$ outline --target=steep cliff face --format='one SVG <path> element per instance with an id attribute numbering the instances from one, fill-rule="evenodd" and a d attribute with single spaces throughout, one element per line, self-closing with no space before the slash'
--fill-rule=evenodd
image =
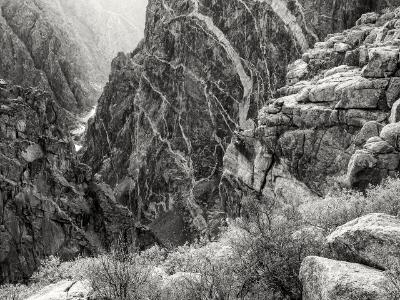
<path id="1" fill-rule="evenodd" d="M 133 227 L 131 214 L 129 210 L 117 204 L 110 188 L 103 184 L 98 184 L 92 181 L 92 173 L 89 167 L 78 162 L 73 145 L 67 134 L 59 117 L 54 101 L 48 93 L 33 89 L 25 89 L 18 86 L 10 85 L 0 79 L 0 282 L 27 279 L 37 267 L 44 256 L 57 255 L 64 259 L 75 257 L 80 254 L 94 253 L 102 247 L 106 247 L 121 234 L 131 231 Z"/>
<path id="2" fill-rule="evenodd" d="M 396 8 L 400 3 L 398 0 L 357 0 L 353 1 L 349 0 L 334 1 L 318 0 L 298 0 L 294 1 L 288 1 L 289 5 L 302 5 L 302 15 L 308 20 L 310 28 L 317 33 L 318 37 L 322 40 L 329 34 L 335 32 L 339 32 L 351 27 L 353 27 L 356 21 L 361 15 L 361 14 L 375 11 L 378 12 L 385 8 Z"/>
<path id="3" fill-rule="evenodd" d="M 135 46 L 142 36 L 140 30 L 127 21 L 124 17 L 106 10 L 96 1 L 37 0 L 2 0 L 0 4 L 1 9 L 0 26 L 0 43 L 2 50 L 2 55 L 0 59 L 0 76 L 24 87 L 35 86 L 52 93 L 60 107 L 65 110 L 64 116 L 68 119 L 96 104 L 97 100 L 101 93 L 101 89 L 108 77 L 110 61 L 120 49 L 126 51 Z"/>
<path id="4" fill-rule="evenodd" d="M 398 141 L 399 127 L 398 99 L 400 95 L 398 66 L 399 60 L 399 10 L 393 10 L 382 15 L 371 13 L 362 16 L 355 27 L 342 33 L 329 35 L 325 42 L 317 43 L 315 48 L 303 54 L 302 58 L 290 66 L 287 76 L 288 85 L 278 91 L 282 97 L 275 99 L 259 111 L 258 119 L 259 123 L 256 131 L 246 131 L 238 134 L 225 155 L 225 170 L 223 183 L 224 203 L 231 206 L 231 212 L 235 215 L 239 213 L 241 197 L 247 193 L 256 193 L 265 197 L 283 196 L 290 199 L 290 190 L 296 193 L 300 190 L 323 195 L 336 185 L 343 185 L 354 188 L 364 188 L 369 184 L 376 184 L 386 177 L 394 174 L 398 171 L 400 155 Z"/>
<path id="5" fill-rule="evenodd" d="M 220 181 L 223 171 L 223 157 L 235 131 L 254 130 L 257 126 L 257 113 L 272 96 L 275 90 L 285 84 L 286 66 L 328 32 L 347 26 L 347 20 L 355 20 L 365 11 L 371 9 L 371 5 L 361 1 L 339 1 L 336 5 L 319 1 L 241 1 L 170 1 L 152 0 L 148 5 L 145 38 L 144 42 L 130 55 L 121 54 L 114 60 L 111 77 L 100 100 L 96 115 L 89 125 L 84 161 L 94 167 L 95 172 L 115 188 L 115 192 L 119 201 L 129 206 L 141 223 L 149 225 L 159 238 L 166 242 L 181 243 L 191 236 L 191 230 L 204 231 L 207 227 L 207 223 L 220 203 Z M 311 14 L 309 9 L 315 6 L 320 9 L 319 14 Z"/>

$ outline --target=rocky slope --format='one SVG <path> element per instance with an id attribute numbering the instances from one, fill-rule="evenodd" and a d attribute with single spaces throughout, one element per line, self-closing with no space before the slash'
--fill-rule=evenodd
<path id="1" fill-rule="evenodd" d="M 117 199 L 130 207 L 139 221 L 151 227 L 158 237 L 168 243 L 181 243 L 191 237 L 191 230 L 205 231 L 209 220 L 216 214 L 215 207 L 220 207 L 221 195 L 226 209 L 228 201 L 239 203 L 237 199 L 230 200 L 238 190 L 226 182 L 220 189 L 220 182 L 223 171 L 223 158 L 232 156 L 233 164 L 246 164 L 250 169 L 254 151 L 239 140 L 237 147 L 245 156 L 231 155 L 232 149 L 227 149 L 235 132 L 250 132 L 267 122 L 268 117 L 257 118 L 258 112 L 286 80 L 286 66 L 300 56 L 321 37 L 332 31 L 341 30 L 354 23 L 363 12 L 374 10 L 392 3 L 356 1 L 259 1 L 239 0 L 227 2 L 190 0 L 172 1 L 151 0 L 148 5 L 145 41 L 130 55 L 120 55 L 114 60 L 111 77 L 100 100 L 96 116 L 89 126 L 84 161 L 93 167 L 95 172 L 108 183 L 116 187 Z M 260 163 L 268 170 L 268 155 L 261 154 Z M 332 60 L 337 64 L 346 54 L 332 54 Z M 255 179 L 259 188 L 263 187 L 265 176 Z M 314 71 L 319 69 L 318 62 L 324 63 L 324 59 L 315 59 Z M 345 136 L 337 142 L 346 144 Z M 375 118 L 375 112 L 370 112 L 370 119 Z M 232 169 L 233 177 L 238 177 Z"/>
<path id="2" fill-rule="evenodd" d="M 41 0 L 1 0 L 0 5 L 1 10 L 0 23 L 0 43 L 2 50 L 0 61 L 0 77 L 25 87 L 35 86 L 51 93 L 55 98 L 57 103 L 64 111 L 65 118 L 69 119 L 96 104 L 102 88 L 108 77 L 111 59 L 120 51 L 127 51 L 136 46 L 142 36 L 141 28 L 135 27 L 135 20 L 127 21 L 125 17 L 104 9 L 97 1 Z"/>
<path id="3" fill-rule="evenodd" d="M 302 264 L 300 275 L 303 285 L 303 300 L 364 299 L 384 300 L 391 299 L 398 299 L 399 290 L 397 284 L 387 271 L 400 263 L 399 249 L 400 233 L 400 223 L 399 218 L 383 214 L 370 214 L 350 222 L 340 227 L 326 238 L 327 244 L 330 249 L 331 256 L 338 260 L 334 260 L 318 257 L 307 257 Z"/>
<path id="4" fill-rule="evenodd" d="M 240 206 L 240 199 L 244 194 L 256 193 L 265 197 L 281 197 L 290 199 L 292 194 L 300 191 L 322 195 L 326 194 L 332 187 L 341 186 L 363 189 L 369 184 L 377 184 L 384 178 L 398 171 L 400 157 L 398 153 L 398 99 L 400 95 L 399 74 L 399 9 L 381 15 L 370 13 L 362 16 L 355 27 L 340 33 L 329 35 L 324 42 L 317 43 L 314 49 L 304 53 L 301 59 L 291 65 L 287 74 L 287 85 L 279 90 L 280 97 L 274 99 L 260 110 L 258 116 L 258 127 L 253 131 L 239 132 L 228 149 L 224 159 L 225 167 L 223 183 L 224 195 L 224 202 Z M 233 206 L 231 214 L 238 214 L 237 210 Z"/>
<path id="5" fill-rule="evenodd" d="M 107 185 L 93 182 L 91 169 L 78 161 L 73 145 L 66 132 L 62 121 L 59 117 L 55 102 L 48 93 L 34 89 L 24 89 L 19 86 L 9 85 L 0 79 L 0 283 L 7 281 L 18 281 L 26 279 L 35 271 L 42 258 L 51 255 L 57 255 L 66 260 L 81 254 L 90 254 L 107 247 L 122 234 L 134 236 L 132 216 L 129 210 L 116 203 L 111 190 Z"/>
<path id="6" fill-rule="evenodd" d="M 399 171 L 400 29 L 400 9 L 363 15 L 352 29 L 328 35 L 324 42 L 317 42 L 329 33 L 346 29 L 365 12 L 399 4 L 395 1 L 247 0 L 224 1 L 220 0 L 150 0 L 144 41 L 131 54 L 120 53 L 113 61 L 110 79 L 100 99 L 96 115 L 90 122 L 83 157 L 85 164 L 80 163 L 65 127 L 65 111 L 75 113 L 93 103 L 90 96 L 94 84 L 101 80 L 99 60 L 104 55 L 93 50 L 91 26 L 103 28 L 96 14 L 80 14 L 90 3 L 51 1 L 3 0 L 0 23 L 3 27 L 4 58 L 0 63 L 8 78 L 24 85 L 36 85 L 47 91 L 23 88 L 0 80 L 0 282 L 27 279 L 43 257 L 54 254 L 66 259 L 82 254 L 90 254 L 107 247 L 121 235 L 127 239 L 137 238 L 140 249 L 157 242 L 168 246 L 182 244 L 200 232 L 210 234 L 225 214 L 232 217 L 243 215 L 247 196 L 263 201 L 274 198 L 291 201 L 295 192 L 298 200 L 326 194 L 334 186 L 343 186 L 361 189 Z M 387 299 L 386 288 L 389 284 L 385 271 L 390 265 L 399 263 L 400 225 L 397 218 L 380 214 L 372 214 L 353 221 L 339 228 L 326 239 L 331 259 L 310 257 L 304 261 L 300 274 L 304 290 L 304 299 Z M 71 286 L 86 297 L 85 283 L 60 282 L 37 295 L 39 299 L 55 292 L 61 297 L 69 297 Z M 62 20 L 71 16 L 71 24 L 55 27 L 49 20 Z M 109 34 L 95 45 L 114 47 Z M 120 21 L 123 26 L 130 26 L 125 19 Z M 62 28 L 70 28 L 72 33 L 66 33 Z"/>

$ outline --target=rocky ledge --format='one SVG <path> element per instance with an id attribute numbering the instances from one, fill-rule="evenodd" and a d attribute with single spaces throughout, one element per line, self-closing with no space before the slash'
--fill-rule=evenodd
<path id="1" fill-rule="evenodd" d="M 387 271 L 400 263 L 399 249 L 400 233 L 400 220 L 396 217 L 383 214 L 371 214 L 359 218 L 338 228 L 326 238 L 326 243 L 329 249 L 329 256 L 338 259 L 336 260 L 318 257 L 308 257 L 303 260 L 300 272 L 300 278 L 303 284 L 303 300 L 326 300 L 341 299 L 345 300 L 360 299 L 370 299 L 379 300 L 398 299 L 398 288 L 395 281 Z"/>
<path id="2" fill-rule="evenodd" d="M 258 113 L 258 125 L 255 130 L 239 131 L 228 149 L 224 159 L 224 177 L 223 181 L 224 203 L 228 206 L 239 206 L 242 195 L 249 193 L 255 193 L 267 197 L 277 197 L 290 198 L 290 192 L 324 195 L 333 187 L 343 186 L 362 189 L 369 184 L 377 184 L 384 178 L 395 174 L 399 169 L 399 120 L 400 77 L 399 62 L 400 30 L 400 8 L 383 14 L 371 13 L 363 15 L 357 22 L 356 26 L 341 33 L 328 35 L 324 42 L 316 43 L 315 48 L 304 53 L 301 59 L 294 62 L 288 69 L 286 86 L 278 90 L 277 97 L 264 106 Z M 237 214 L 235 207 L 231 207 L 232 214 Z"/>

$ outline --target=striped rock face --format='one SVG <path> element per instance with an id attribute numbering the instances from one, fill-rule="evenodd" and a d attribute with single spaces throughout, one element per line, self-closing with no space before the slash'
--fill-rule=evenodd
<path id="1" fill-rule="evenodd" d="M 118 200 L 130 207 L 139 222 L 150 227 L 159 239 L 167 243 L 180 244 L 191 238 L 198 232 L 210 231 L 209 224 L 214 215 L 220 215 L 221 199 L 224 190 L 219 188 L 223 170 L 223 158 L 235 132 L 252 131 L 256 128 L 258 111 L 286 81 L 286 66 L 298 58 L 317 41 L 328 33 L 345 28 L 350 19 L 352 24 L 366 11 L 372 9 L 362 1 L 344 1 L 332 6 L 331 1 L 239 0 L 232 1 L 214 0 L 151 0 L 148 5 L 145 39 L 131 55 L 120 55 L 114 60 L 110 80 L 100 100 L 95 118 L 89 126 L 84 161 L 93 167 L 98 176 L 114 187 Z M 260 166 L 260 172 L 264 172 L 272 162 L 268 156 L 258 158 L 268 166 Z M 263 186 L 265 177 L 260 173 L 256 180 L 259 187 Z M 318 16 L 309 10 L 318 6 Z M 253 156 L 251 149 L 246 155 Z"/>

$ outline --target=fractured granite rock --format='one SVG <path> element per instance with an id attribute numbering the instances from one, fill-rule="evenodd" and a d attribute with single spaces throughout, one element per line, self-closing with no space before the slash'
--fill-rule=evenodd
<path id="1" fill-rule="evenodd" d="M 58 112 L 53 99 L 48 93 L 34 89 L 25 89 L 18 86 L 3 84 L 0 90 L 0 239 L 0 283 L 25 280 L 36 270 L 44 256 L 57 255 L 64 259 L 69 259 L 79 255 L 92 254 L 103 248 L 107 248 L 121 235 L 134 239 L 134 227 L 132 214 L 128 209 L 117 203 L 104 184 L 93 182 L 91 169 L 86 165 L 79 163 L 74 147 L 63 124 L 58 118 Z"/>
<path id="2" fill-rule="evenodd" d="M 59 116 L 72 127 L 75 127 L 76 117 L 96 104 L 109 73 L 111 59 L 120 51 L 127 51 L 135 47 L 142 37 L 140 29 L 134 26 L 135 19 L 129 21 L 121 15 L 105 10 L 96 0 L 5 0 L 0 2 L 0 42 L 2 53 L 0 60 L 0 77 L 24 87 L 36 87 L 51 93 L 60 111 Z"/>
<path id="3" fill-rule="evenodd" d="M 369 139 L 363 144 L 363 149 L 355 151 L 349 163 L 347 174 L 347 183 L 352 187 L 364 188 L 371 184 L 379 184 L 385 177 L 392 176 L 396 176 L 400 165 L 400 157 L 398 140 L 400 133 L 400 123 L 391 123 L 382 128 L 380 132 Z"/>
<path id="4" fill-rule="evenodd" d="M 388 299 L 388 280 L 385 276 L 384 272 L 358 264 L 332 260 L 319 257 L 306 257 L 302 263 L 300 272 L 300 276 L 303 286 L 303 300 L 343 300 L 366 299 L 383 300 Z"/>
<path id="5" fill-rule="evenodd" d="M 335 257 L 342 260 L 358 263 L 381 269 L 388 269 L 400 263 L 400 220 L 396 217 L 383 214 L 370 214 L 357 219 L 337 228 L 334 232 L 327 237 L 327 242 L 330 248 L 334 253 Z"/>
<path id="6" fill-rule="evenodd" d="M 239 176 L 252 188 L 263 190 L 266 182 L 264 173 L 269 169 L 268 164 L 276 165 L 279 160 L 265 152 L 269 147 L 250 146 L 248 150 L 261 152 L 240 154 L 229 145 L 235 132 L 253 131 L 259 123 L 274 122 L 283 126 L 291 122 L 290 116 L 279 114 L 281 104 L 269 108 L 278 115 L 265 118 L 257 112 L 285 82 L 301 85 L 304 80 L 313 76 L 320 63 L 332 63 L 336 67 L 367 33 L 367 29 L 354 33 L 354 38 L 332 38 L 332 47 L 338 51 L 320 48 L 292 66 L 287 74 L 286 65 L 295 61 L 320 38 L 329 33 L 347 28 L 365 12 L 377 9 L 364 1 L 341 0 L 334 4 L 329 1 L 221 1 L 187 0 L 171 1 L 151 0 L 148 5 L 145 39 L 130 55 L 121 54 L 113 61 L 112 74 L 100 101 L 94 120 L 90 123 L 83 158 L 100 177 L 116 189 L 119 202 L 127 204 L 139 221 L 153 229 L 161 240 L 166 233 L 159 220 L 169 220 L 168 227 L 176 234 L 167 238 L 182 243 L 195 233 L 207 230 L 209 213 L 230 202 L 220 198 L 220 182 L 222 177 L 224 154 L 244 160 L 247 154 L 257 160 L 257 167 L 241 170 Z M 378 92 L 374 92 L 367 106 L 360 99 L 357 104 L 342 104 L 355 109 L 345 114 L 336 114 L 333 108 L 324 107 L 320 110 L 307 109 L 304 122 L 313 122 L 316 117 L 322 124 L 328 120 L 351 119 L 341 123 L 361 122 L 365 120 L 386 119 L 386 114 L 371 110 L 365 118 L 362 108 L 379 107 L 385 84 L 378 80 L 361 78 L 361 70 L 357 69 L 361 84 L 348 94 L 359 94 L 359 99 L 369 94 L 368 89 L 378 87 Z M 322 139 L 340 149 L 351 145 L 351 133 L 344 135 L 336 127 L 329 133 L 319 132 L 316 136 L 310 131 L 314 142 Z M 343 162 L 332 168 L 343 170 L 351 154 L 345 152 Z M 300 101 L 307 101 L 308 93 L 304 90 L 296 97 Z M 320 164 L 329 169 L 332 159 Z M 286 136 L 287 146 L 295 146 L 288 141 L 293 137 Z M 297 115 L 296 122 L 303 123 L 302 116 Z M 327 20 L 323 15 L 335 15 Z M 318 7 L 318 14 L 310 13 Z M 232 168 L 236 169 L 237 163 L 231 163 Z M 338 84 L 347 80 L 338 78 Z M 339 142 L 334 141 L 340 133 Z M 327 155 L 322 153 L 321 161 Z"/>
<path id="7" fill-rule="evenodd" d="M 394 175 L 399 169 L 399 145 L 397 145 L 397 123 L 388 125 L 389 119 L 396 120 L 397 108 L 396 101 L 400 91 L 397 77 L 399 58 L 398 45 L 400 32 L 396 26 L 400 16 L 400 8 L 392 12 L 362 16 L 356 26 L 343 32 L 328 35 L 324 42 L 316 43 L 314 48 L 304 53 L 301 60 L 289 66 L 287 85 L 278 90 L 278 96 L 260 109 L 258 115 L 258 125 L 255 130 L 237 134 L 224 158 L 226 183 L 229 187 L 223 188 L 224 192 L 232 187 L 235 192 L 225 193 L 223 203 L 239 203 L 243 194 L 255 192 L 264 197 L 277 196 L 276 182 L 282 178 L 282 173 L 274 170 L 285 170 L 284 178 L 291 178 L 292 186 L 298 186 L 301 190 L 304 183 L 310 191 L 322 196 L 338 184 L 363 189 L 370 184 L 378 184 L 385 177 Z M 267 163 L 255 160 L 256 155 L 247 155 L 246 160 L 241 155 L 231 155 L 245 149 L 254 149 L 260 147 L 269 159 Z M 250 181 L 255 176 L 265 178 L 263 191 L 254 189 Z M 368 140 L 380 136 L 381 140 Z M 264 174 L 256 174 L 256 170 L 261 170 Z"/>

